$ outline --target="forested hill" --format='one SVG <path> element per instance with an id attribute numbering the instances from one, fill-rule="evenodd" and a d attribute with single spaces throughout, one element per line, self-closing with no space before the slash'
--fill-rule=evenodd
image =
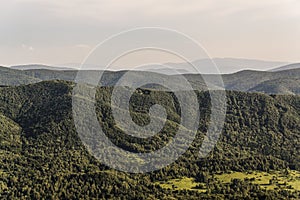
<path id="1" fill-rule="evenodd" d="M 172 198 L 183 199 L 213 199 L 224 198 L 228 199 L 249 198 L 267 199 L 299 198 L 299 190 L 288 181 L 282 185 L 280 181 L 270 182 L 270 189 L 264 189 L 264 183 L 260 184 L 259 180 L 233 179 L 227 183 L 223 182 L 217 176 L 231 172 L 248 173 L 278 173 L 283 171 L 287 174 L 300 170 L 300 158 L 299 154 L 300 142 L 300 97 L 287 95 L 271 95 L 237 92 L 227 92 L 227 110 L 226 121 L 223 132 L 213 152 L 207 158 L 199 159 L 198 151 L 209 120 L 209 97 L 207 92 L 197 92 L 202 111 L 198 133 L 196 138 L 187 152 L 174 163 L 158 171 L 145 174 L 128 174 L 112 170 L 98 162 L 93 156 L 89 154 L 76 133 L 72 115 L 72 89 L 75 83 L 63 81 L 46 81 L 39 83 L 14 87 L 6 87 L 0 88 L 0 123 L 3 128 L 0 131 L 1 144 L 0 149 L 0 198 L 14 199 L 25 198 L 31 199 L 48 198 L 68 199 L 77 198 L 156 199 L 168 199 Z M 140 90 L 131 97 L 132 115 L 136 121 L 148 122 L 147 108 L 157 99 L 168 111 L 168 119 L 164 129 L 151 140 L 137 140 L 125 134 L 115 126 L 109 105 L 112 87 L 102 87 L 97 89 L 96 98 L 96 110 L 99 121 L 107 135 L 116 145 L 133 152 L 145 152 L 155 150 L 166 144 L 176 132 L 179 113 L 172 93 L 152 90 Z M 178 180 L 194 180 L 190 189 L 176 189 L 179 185 L 174 181 L 172 189 L 168 189 L 168 180 Z"/>
<path id="2" fill-rule="evenodd" d="M 293 69 L 272 72 L 266 71 L 243 70 L 239 72 L 231 74 L 223 74 L 221 75 L 224 82 L 225 89 L 230 90 L 248 92 L 260 92 L 270 94 L 300 94 L 299 85 L 300 69 L 299 68 Z M 72 70 L 60 71 L 41 69 L 36 69 L 34 70 L 25 70 L 23 73 L 29 76 L 42 80 L 56 80 L 54 79 L 73 81 L 77 75 L 77 71 Z M 206 86 L 207 84 L 199 74 L 183 74 L 187 79 L 196 90 L 207 90 Z M 107 71 L 104 77 L 106 78 L 101 81 L 101 85 L 114 85 L 119 78 L 128 71 L 123 71 L 111 72 Z M 150 77 L 154 77 L 164 79 L 176 79 L 176 75 L 168 75 L 150 72 L 145 72 L 137 71 L 132 73 L 137 77 L 141 76 Z M 98 78 L 99 71 L 83 71 L 86 75 L 87 80 L 92 77 Z M 214 80 L 216 75 L 203 75 L 207 77 L 206 81 Z"/>
<path id="3" fill-rule="evenodd" d="M 299 68 L 277 71 L 272 72 L 268 71 L 261 71 L 245 70 L 231 74 L 221 74 L 224 83 L 224 87 L 226 90 L 230 90 L 246 92 L 259 92 L 269 94 L 288 94 L 299 95 L 300 93 L 299 85 L 300 69 Z M 34 83 L 43 81 L 56 80 L 75 81 L 78 71 L 74 70 L 49 70 L 54 68 L 44 69 L 38 69 L 18 70 L 4 67 L 0 67 L 0 86 L 10 86 Z M 106 71 L 100 82 L 102 86 L 113 86 L 127 71 Z M 169 75 L 151 72 L 139 71 L 131 71 L 131 75 L 136 78 L 143 77 L 153 77 L 153 79 L 170 80 L 176 80 L 178 75 Z M 192 87 L 197 90 L 207 90 L 206 83 L 201 75 L 197 74 L 184 74 L 185 78 L 189 81 Z M 99 77 L 102 71 L 93 70 L 79 71 L 84 76 L 87 82 L 91 80 L 97 80 Z M 206 75 L 206 80 L 213 85 L 215 84 L 213 81 L 217 75 Z M 175 81 L 174 84 L 178 84 Z"/>
<path id="4" fill-rule="evenodd" d="M 0 65 L 0 86 L 10 86 L 26 84 L 34 83 L 42 81 L 41 80 L 41 79 L 26 75 L 25 73 L 19 70 L 12 69 L 5 67 L 1 67 Z"/>

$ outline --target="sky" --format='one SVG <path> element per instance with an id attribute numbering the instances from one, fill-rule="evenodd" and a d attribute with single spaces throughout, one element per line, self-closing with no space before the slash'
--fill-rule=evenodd
<path id="1" fill-rule="evenodd" d="M 96 45 L 110 36 L 119 32 L 137 27 L 152 26 L 173 29 L 184 33 L 201 43 L 211 57 L 224 57 L 247 58 L 276 61 L 293 62 L 300 62 L 300 0 L 254 0 L 250 1 L 232 0 L 145 0 L 38 0 L 0 0 L 0 65 L 8 66 L 12 65 L 34 63 L 52 64 L 75 63 L 81 63 Z M 170 62 L 175 61 L 168 57 L 166 61 Z"/>

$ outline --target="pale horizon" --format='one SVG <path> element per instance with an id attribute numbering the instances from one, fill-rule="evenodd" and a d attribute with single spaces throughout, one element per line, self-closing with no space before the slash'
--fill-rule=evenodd
<path id="1" fill-rule="evenodd" d="M 0 64 L 6 66 L 37 63 L 52 65 L 64 63 L 82 63 L 92 49 L 108 37 L 122 31 L 138 27 L 162 27 L 179 31 L 193 38 L 201 44 L 212 58 L 238 58 L 295 63 L 300 61 L 300 43 L 299 39 L 300 31 L 300 2 L 296 0 L 281 1 L 277 0 L 242 2 L 231 0 L 224 2 L 206 0 L 201 2 L 194 0 L 184 3 L 180 1 L 169 1 L 147 0 L 143 1 L 131 0 L 126 2 L 119 0 L 106 1 L 86 0 L 71 1 L 67 0 L 58 1 L 18 0 L 1 2 L 0 13 L 1 28 L 0 35 Z M 158 56 L 152 59 L 162 62 L 178 62 L 175 60 L 168 60 Z M 200 59 L 195 56 L 194 60 Z"/>

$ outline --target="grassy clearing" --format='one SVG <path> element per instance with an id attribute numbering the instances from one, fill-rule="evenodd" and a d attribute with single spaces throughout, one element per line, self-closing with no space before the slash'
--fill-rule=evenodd
<path id="1" fill-rule="evenodd" d="M 165 189 L 180 190 L 196 190 L 200 192 L 206 192 L 205 186 L 204 184 L 195 182 L 195 180 L 194 178 L 182 177 L 184 178 L 176 179 L 172 179 L 168 181 L 163 181 L 155 183 L 161 186 L 161 187 Z M 202 189 L 197 189 L 197 188 L 200 184 L 202 187 Z"/>
<path id="2" fill-rule="evenodd" d="M 300 190 L 300 172 L 298 171 L 287 170 L 285 171 L 273 171 L 268 173 L 266 172 L 256 172 L 258 171 L 250 172 L 234 172 L 226 174 L 216 175 L 214 177 L 223 183 L 228 183 L 232 181 L 230 180 L 237 179 L 242 179 L 240 180 L 250 179 L 250 180 L 253 184 L 257 184 L 266 189 L 271 190 L 278 188 L 292 190 Z"/>
<path id="3" fill-rule="evenodd" d="M 300 191 L 300 171 L 286 170 L 285 171 L 281 171 L 261 172 L 257 171 L 243 172 L 238 172 L 226 173 L 218 175 L 214 175 L 214 179 L 216 182 L 220 182 L 224 184 L 230 183 L 234 179 L 247 180 L 251 182 L 260 186 L 265 189 L 270 190 L 279 189 L 277 188 L 293 191 L 297 190 Z M 161 181 L 156 183 L 165 189 L 180 190 L 195 190 L 201 192 L 206 192 L 206 186 L 204 183 L 200 183 L 196 182 L 194 178 L 183 177 L 179 179 L 173 179 L 166 181 Z"/>

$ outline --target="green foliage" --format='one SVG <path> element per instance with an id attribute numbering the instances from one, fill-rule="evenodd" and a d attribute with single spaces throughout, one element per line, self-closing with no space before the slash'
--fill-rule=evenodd
<path id="1" fill-rule="evenodd" d="M 251 93 L 233 92 L 227 92 L 227 100 L 228 106 L 225 127 L 217 145 L 211 154 L 205 158 L 199 158 L 198 151 L 209 121 L 210 115 L 209 109 L 210 103 L 208 92 L 197 92 L 198 97 L 201 108 L 200 124 L 196 139 L 186 153 L 174 163 L 160 170 L 145 174 L 128 174 L 112 170 L 98 162 L 87 150 L 80 140 L 76 132 L 72 116 L 72 89 L 75 83 L 63 81 L 47 81 L 31 85 L 14 87 L 5 87 L 0 89 L 0 124 L 3 128 L 0 132 L 1 145 L 0 178 L 0 197 L 9 199 L 28 198 L 37 199 L 41 198 L 54 199 L 90 198 L 107 199 L 111 198 L 120 199 L 168 199 L 172 197 L 178 199 L 236 199 L 240 198 L 257 199 L 299 198 L 299 190 L 294 185 L 292 190 L 284 187 L 273 190 L 266 190 L 252 181 L 237 178 L 225 182 L 217 181 L 215 176 L 232 171 L 240 172 L 244 174 L 251 171 L 268 172 L 285 169 L 300 170 L 300 160 L 299 155 L 300 133 L 300 100 L 299 96 L 267 95 Z M 148 108 L 155 103 L 160 103 L 166 108 L 168 115 L 168 120 L 163 130 L 151 139 L 140 139 L 127 135 L 115 126 L 110 107 L 111 87 L 98 87 L 96 95 L 96 110 L 99 121 L 108 137 L 117 145 L 129 151 L 138 152 L 149 152 L 164 146 L 176 132 L 179 121 L 180 111 L 177 100 L 172 92 L 168 92 L 140 89 L 132 96 L 130 109 L 133 120 L 140 124 L 145 124 L 149 123 Z M 175 179 L 180 180 L 183 176 L 187 180 L 194 180 L 198 183 L 181 182 L 173 183 L 174 188 L 162 187 L 156 183 L 161 182 L 167 183 Z M 199 193 L 198 188 L 206 189 Z"/>

